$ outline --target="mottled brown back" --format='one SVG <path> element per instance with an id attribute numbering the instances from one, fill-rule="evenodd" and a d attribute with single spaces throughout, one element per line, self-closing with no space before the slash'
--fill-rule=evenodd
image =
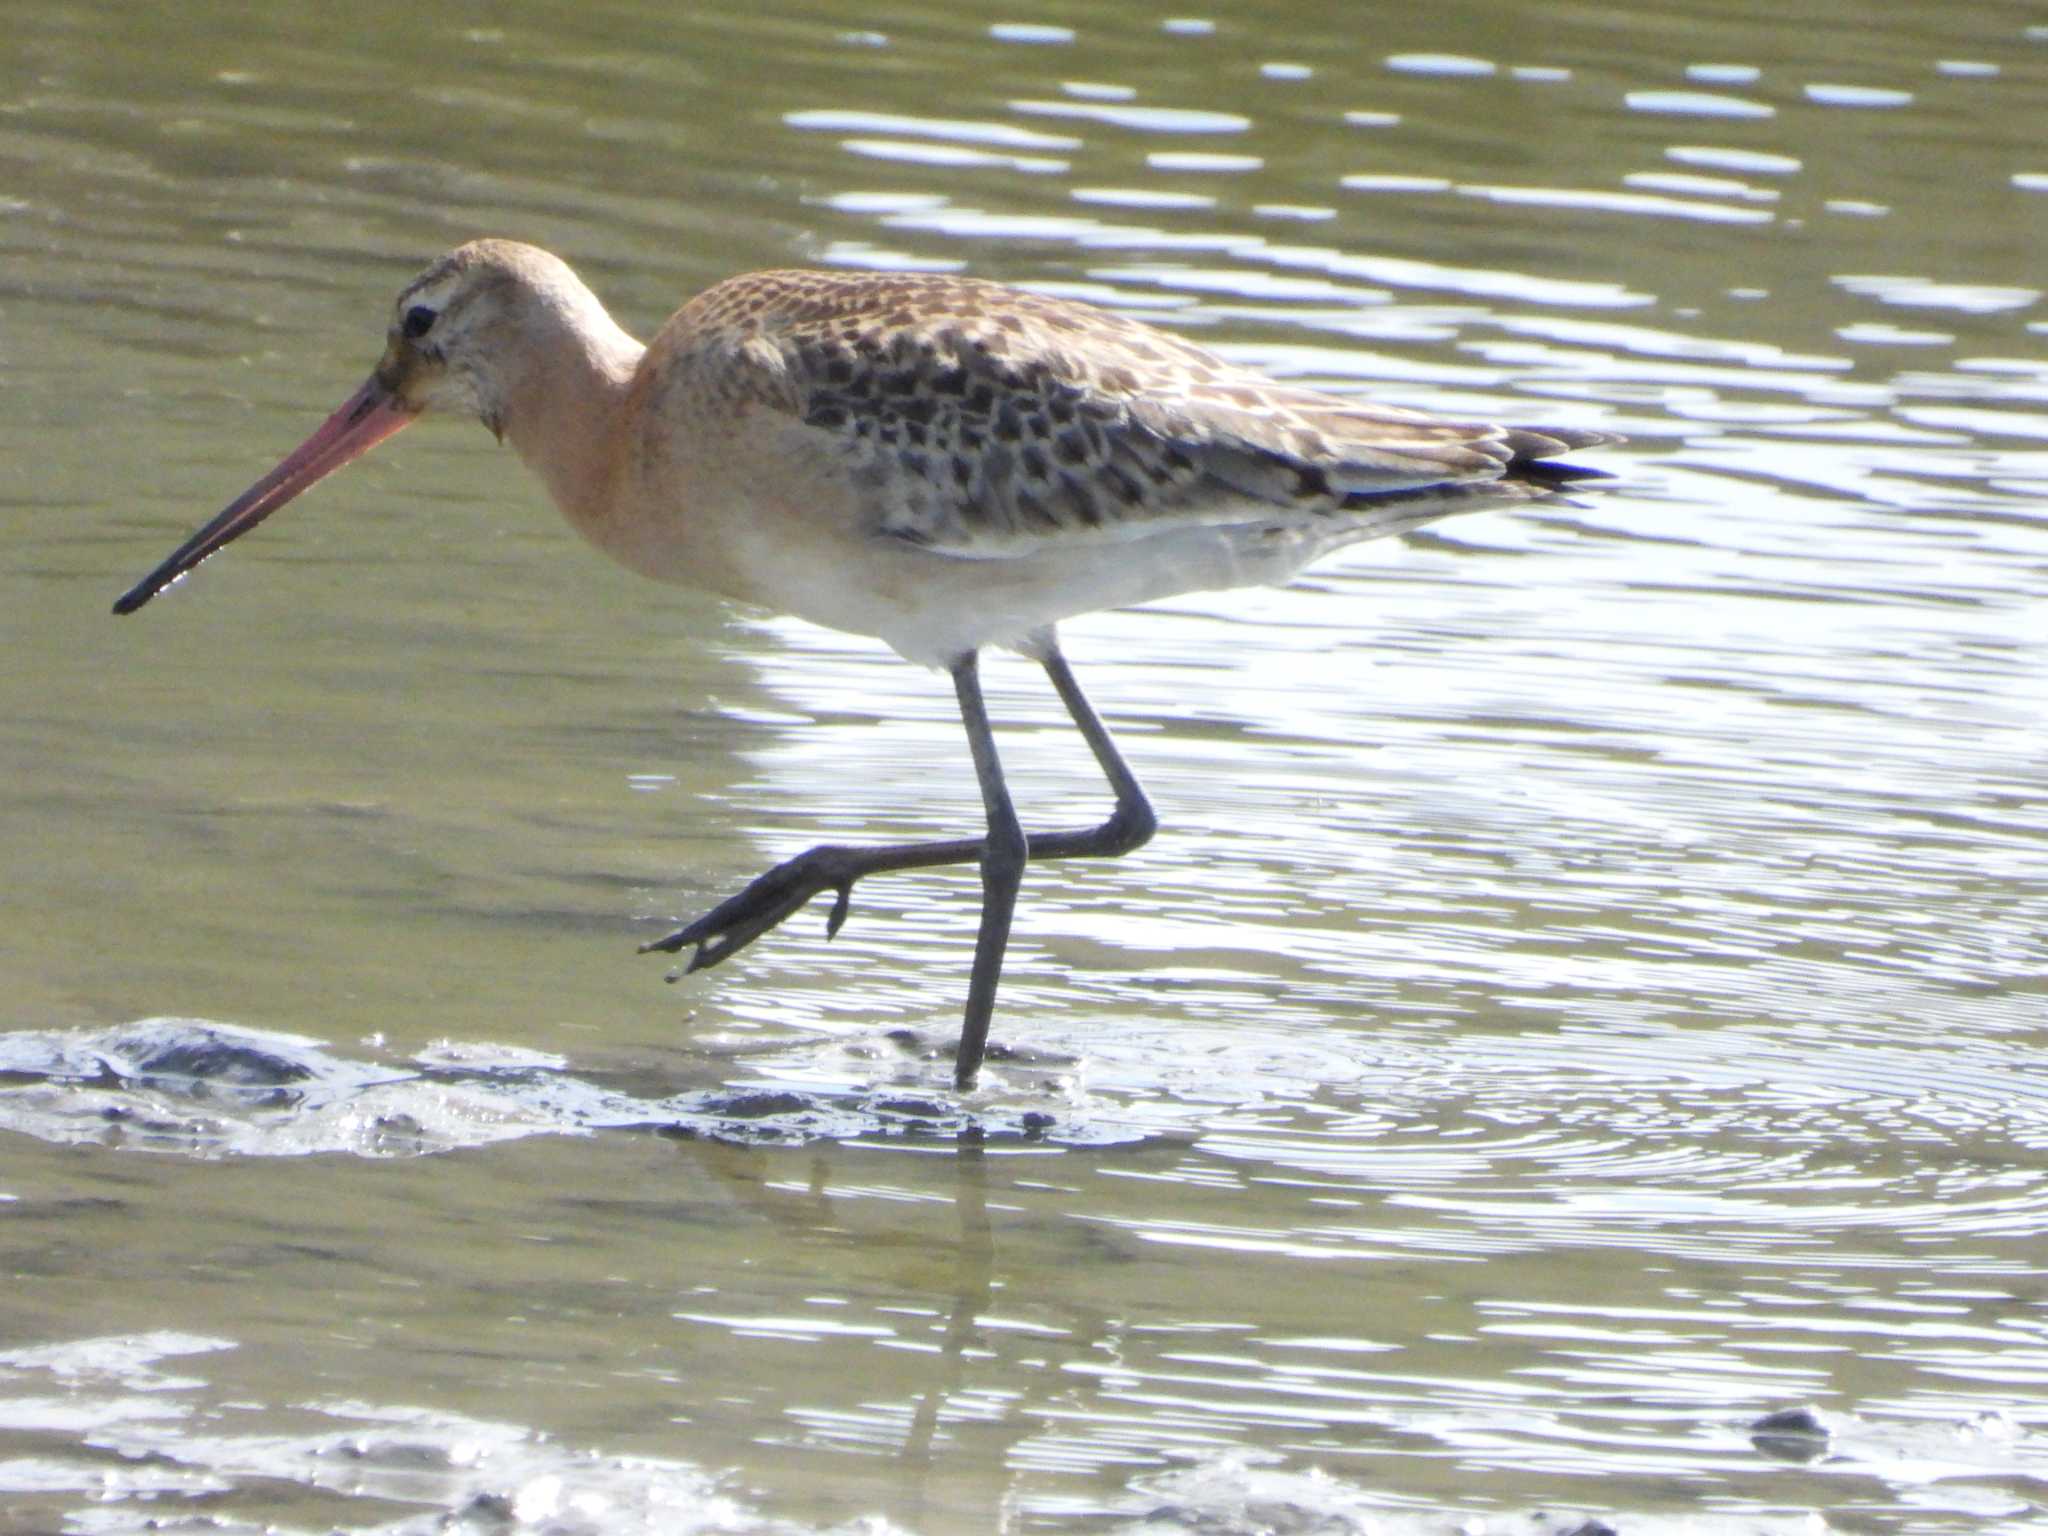
<path id="1" fill-rule="evenodd" d="M 695 299 L 676 318 L 692 353 L 729 374 L 718 385 L 798 418 L 842 452 L 874 533 L 951 553 L 998 555 L 1089 535 L 1128 538 L 1164 522 L 1228 523 L 1281 516 L 1386 515 L 1387 531 L 1467 506 L 1548 494 L 1562 481 L 1597 473 L 1545 462 L 1558 453 L 1616 440 L 1602 432 L 1454 422 L 1281 383 L 1163 331 L 1099 308 L 976 280 L 938 275 L 773 271 L 728 280 Z"/>

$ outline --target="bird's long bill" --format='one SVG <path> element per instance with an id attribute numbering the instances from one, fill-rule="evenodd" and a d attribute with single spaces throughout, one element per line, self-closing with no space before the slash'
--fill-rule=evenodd
<path id="1" fill-rule="evenodd" d="M 418 413 L 405 405 L 373 376 L 299 447 L 181 545 L 168 558 L 116 601 L 112 612 L 122 615 L 131 613 L 212 554 L 251 529 L 303 491 L 412 422 Z"/>

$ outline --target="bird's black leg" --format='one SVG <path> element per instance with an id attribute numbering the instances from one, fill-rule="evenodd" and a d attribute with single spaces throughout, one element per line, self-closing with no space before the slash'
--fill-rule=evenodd
<path id="1" fill-rule="evenodd" d="M 640 948 L 642 952 L 696 950 L 677 976 L 719 964 L 782 922 L 825 890 L 836 893 L 826 932 L 834 936 L 847 916 L 853 883 L 867 875 L 966 863 L 984 865 L 985 908 L 955 1079 L 964 1087 L 972 1082 L 979 1067 L 1015 897 L 1016 879 L 1004 874 L 1007 852 L 991 863 L 987 851 L 1007 836 L 999 820 L 1014 830 L 1017 821 L 1002 778 L 980 689 L 976 660 L 970 654 L 953 672 L 991 826 L 991 837 L 866 847 L 822 844 L 777 865 L 698 920 Z M 1116 794 L 1116 808 L 1105 822 L 1092 828 L 1021 834 L 1022 861 L 1119 855 L 1140 846 L 1154 834 L 1157 817 L 1048 632 L 1035 638 L 1030 651 L 1041 663 Z M 999 905 L 994 898 L 1003 879 L 1010 889 Z"/>
<path id="2" fill-rule="evenodd" d="M 1062 654 L 1048 633 L 1040 647 L 1037 656 L 1115 793 L 1117 805 L 1109 820 L 1091 830 L 1031 836 L 1031 858 L 1118 856 L 1146 844 L 1156 831 L 1157 818 L 1135 775 L 1124 761 L 1108 731 L 1081 690 Z"/>
<path id="3" fill-rule="evenodd" d="M 979 683 L 977 654 L 969 651 L 951 670 L 988 819 L 988 830 L 979 859 L 984 889 L 983 906 L 955 1070 L 956 1087 L 963 1090 L 973 1086 L 981 1064 L 1028 846 L 1005 783 Z"/>

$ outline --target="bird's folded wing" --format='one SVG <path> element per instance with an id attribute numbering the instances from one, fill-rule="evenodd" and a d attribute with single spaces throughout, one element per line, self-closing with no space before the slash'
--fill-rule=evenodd
<path id="1" fill-rule="evenodd" d="M 1188 526 L 1342 515 L 1371 520 L 1383 507 L 1389 531 L 1464 507 L 1543 494 L 1574 472 L 1540 460 L 1609 439 L 1605 434 L 1451 421 L 1276 382 L 1186 341 L 1107 312 L 1004 289 L 1002 308 L 975 309 L 983 285 L 960 284 L 944 314 L 843 316 L 767 329 L 746 348 L 763 372 L 757 399 L 784 412 L 825 451 L 839 456 L 863 503 L 859 516 L 872 534 L 958 555 L 1001 557 L 1058 544 L 1118 541 Z"/>

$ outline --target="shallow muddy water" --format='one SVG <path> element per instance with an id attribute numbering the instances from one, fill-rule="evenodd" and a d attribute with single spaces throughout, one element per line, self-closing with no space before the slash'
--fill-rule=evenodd
<path id="1" fill-rule="evenodd" d="M 68 2 L 18 5 L 0 75 L 0 461 L 5 461 L 0 676 L 0 1531 L 1095 1532 L 2031 1532 L 2048 1522 L 2048 311 L 2048 31 L 2030 7 L 1874 5 L 1849 29 L 1743 8 L 1585 7 L 1535 27 L 1525 6 L 772 7 L 716 18 L 633 4 L 142 10 Z M 374 362 L 391 293 L 445 246 L 489 232 L 557 249 L 638 335 L 727 272 L 790 264 L 952 269 L 1094 299 L 1290 377 L 1435 411 L 1621 430 L 1613 485 L 1568 504 L 1482 513 L 1335 555 L 1287 589 L 1202 594 L 1069 624 L 1066 649 L 1160 809 L 1161 837 L 1122 862 L 1029 872 L 983 1088 L 947 1085 L 978 894 L 970 871 L 871 881 L 829 944 L 821 905 L 721 969 L 676 982 L 634 949 L 809 843 L 956 835 L 981 813 L 949 686 L 868 642 L 646 584 L 591 555 L 485 431 L 434 421 L 347 471 L 133 619 L 110 601 L 322 418 Z M 1034 667 L 995 656 L 983 674 L 1027 825 L 1100 815 L 1100 780 Z"/>

